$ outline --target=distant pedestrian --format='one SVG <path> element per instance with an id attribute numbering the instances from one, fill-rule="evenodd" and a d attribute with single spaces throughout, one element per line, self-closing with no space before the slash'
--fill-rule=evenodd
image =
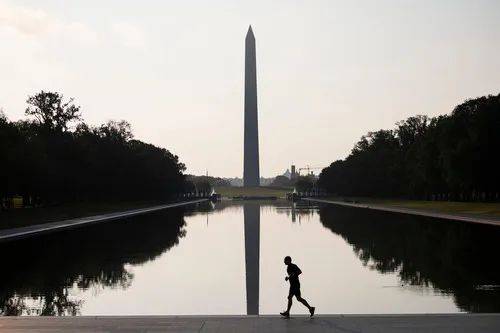
<path id="1" fill-rule="evenodd" d="M 314 316 L 315 307 L 311 307 L 306 300 L 301 297 L 300 285 L 299 276 L 302 272 L 297 265 L 293 264 L 290 256 L 285 256 L 284 261 L 285 265 L 287 265 L 287 272 L 288 276 L 285 277 L 285 281 L 289 281 L 290 285 L 287 310 L 280 313 L 283 317 L 289 318 L 290 314 L 290 310 L 292 305 L 292 299 L 294 295 L 297 300 L 307 307 L 310 313 L 310 317 Z"/>

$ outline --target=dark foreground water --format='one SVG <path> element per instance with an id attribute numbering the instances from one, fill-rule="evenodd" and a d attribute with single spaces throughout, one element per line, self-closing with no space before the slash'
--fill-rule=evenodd
<path id="1" fill-rule="evenodd" d="M 321 313 L 401 313 L 500 312 L 500 228 L 333 206 L 290 205 L 286 202 L 261 202 L 229 203 L 223 202 L 214 206 L 208 203 L 181 209 L 170 210 L 110 223 L 0 245 L 2 257 L 0 275 L 0 310 L 3 315 L 30 315 L 227 314 L 275 314 L 285 308 L 288 289 L 282 259 L 289 254 L 304 272 L 301 276 L 302 294 Z M 302 305 L 295 301 L 292 313 L 306 313 Z"/>

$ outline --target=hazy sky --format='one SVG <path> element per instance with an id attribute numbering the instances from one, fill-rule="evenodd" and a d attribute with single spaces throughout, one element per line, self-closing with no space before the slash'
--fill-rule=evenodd
<path id="1" fill-rule="evenodd" d="M 0 0 L 0 106 L 11 120 L 23 118 L 26 96 L 42 89 L 59 91 L 80 105 L 86 122 L 97 125 L 112 119 L 124 119 L 130 122 L 136 138 L 167 148 L 179 156 L 191 173 L 241 177 L 243 161 L 243 117 L 244 37 L 250 23 L 256 35 L 261 175 L 272 176 L 281 173 L 293 162 L 298 166 L 326 166 L 335 159 L 344 158 L 358 139 L 368 131 L 393 127 L 395 122 L 415 114 L 437 115 L 450 112 L 454 106 L 468 98 L 500 93 L 500 0 L 370 1 L 264 1 L 206 0 L 134 1 Z"/>

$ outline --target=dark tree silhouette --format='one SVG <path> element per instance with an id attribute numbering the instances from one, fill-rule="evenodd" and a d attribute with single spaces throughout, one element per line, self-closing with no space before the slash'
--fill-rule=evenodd
<path id="1" fill-rule="evenodd" d="M 29 96 L 26 102 L 30 105 L 24 113 L 29 116 L 33 116 L 37 119 L 39 123 L 50 129 L 63 130 L 67 130 L 69 122 L 80 120 L 80 112 L 79 114 L 80 107 L 72 104 L 74 99 L 70 98 L 68 102 L 63 102 L 63 95 L 56 92 L 46 92 L 42 91 L 34 96 Z"/>
<path id="2" fill-rule="evenodd" d="M 500 173 L 498 172 L 500 144 L 500 95 L 471 99 L 456 107 L 451 114 L 430 119 L 425 116 L 416 116 L 397 123 L 397 128 L 392 131 L 382 130 L 369 133 L 360 140 L 346 159 L 335 161 L 320 174 L 319 183 L 321 187 L 334 194 L 351 196 L 406 197 L 437 200 L 488 201 L 500 201 Z"/>
<path id="3" fill-rule="evenodd" d="M 292 180 L 287 177 L 282 175 L 277 175 L 279 176 L 276 176 L 270 185 L 270 186 L 277 187 L 281 187 L 292 186 L 293 184 Z"/>
<path id="4" fill-rule="evenodd" d="M 8 121 L 5 116 L 0 116 L 0 199 L 20 195 L 24 197 L 24 202 L 49 203 L 82 200 L 98 200 L 147 199 L 164 200 L 184 191 L 185 176 L 183 174 L 185 167 L 176 156 L 165 149 L 133 139 L 131 127 L 126 121 L 113 121 L 94 127 L 81 122 L 77 124 L 74 130 L 70 130 L 70 124 L 80 120 L 79 108 L 73 104 L 73 98 L 65 103 L 61 94 L 43 91 L 28 98 L 29 106 L 25 114 L 36 117 L 35 121 L 25 120 L 14 122 Z"/>
<path id="5" fill-rule="evenodd" d="M 297 191 L 302 192 L 312 191 L 315 185 L 315 181 L 313 177 L 311 176 L 299 176 L 295 181 L 295 187 Z"/>
<path id="6" fill-rule="evenodd" d="M 230 182 L 228 180 L 218 177 L 208 176 L 204 175 L 200 176 L 191 175 L 187 175 L 187 180 L 192 182 L 193 191 L 197 190 L 198 191 L 206 192 L 210 192 L 213 187 L 220 186 L 230 186 Z"/>

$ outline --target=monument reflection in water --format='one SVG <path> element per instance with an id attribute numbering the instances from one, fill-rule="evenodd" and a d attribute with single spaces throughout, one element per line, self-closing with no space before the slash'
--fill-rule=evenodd
<path id="1" fill-rule="evenodd" d="M 259 276 L 260 268 L 259 264 L 260 256 L 260 204 L 247 202 L 243 205 L 244 214 L 245 262 L 246 284 L 246 297 L 247 315 L 259 315 Z"/>

